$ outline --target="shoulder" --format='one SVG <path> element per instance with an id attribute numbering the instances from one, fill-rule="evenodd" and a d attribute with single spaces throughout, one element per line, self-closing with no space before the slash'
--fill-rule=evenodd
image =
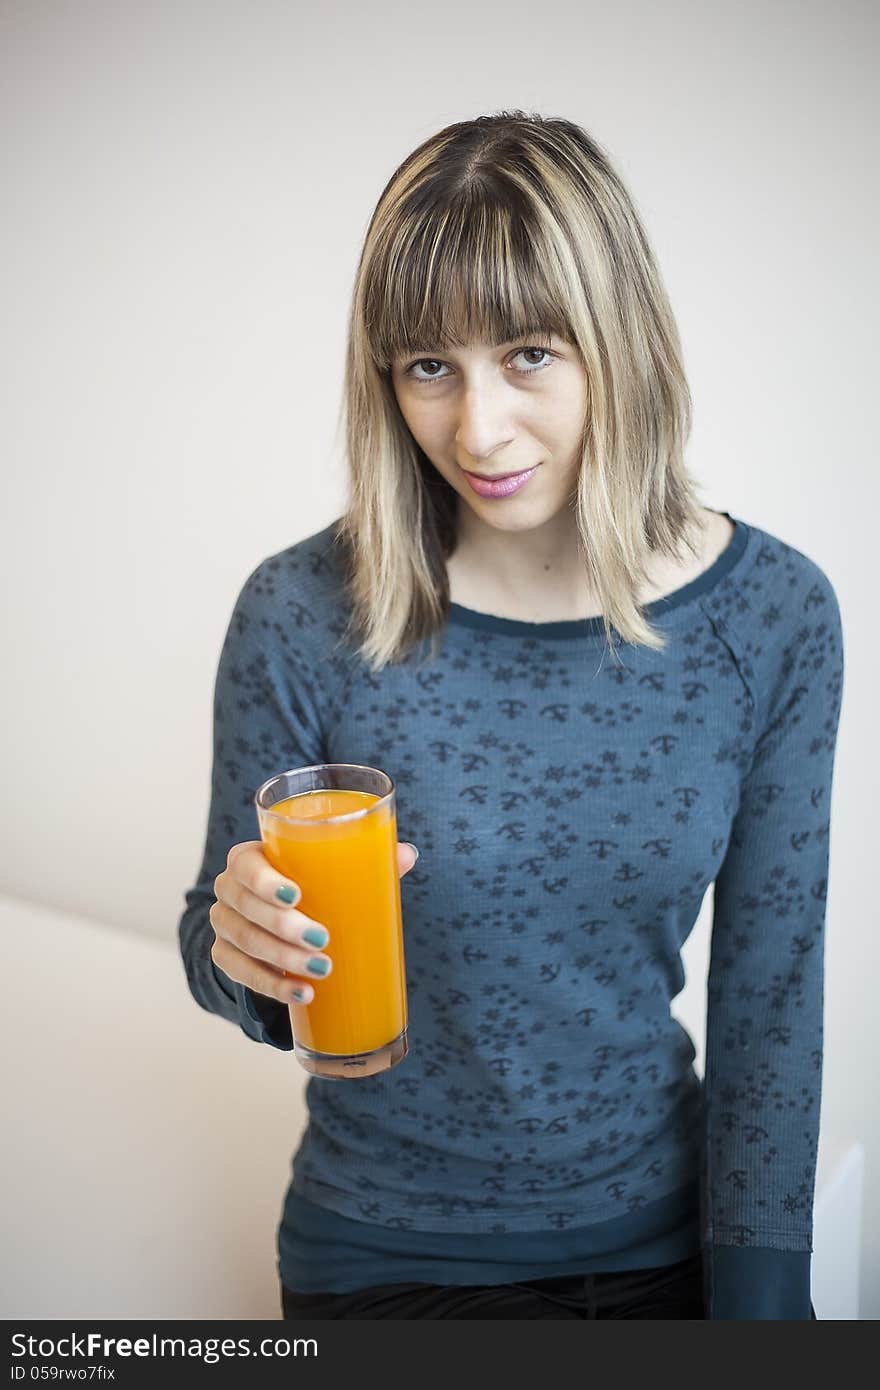
<path id="1" fill-rule="evenodd" d="M 354 657 L 343 644 L 349 608 L 340 551 L 335 543 L 335 522 L 261 560 L 241 583 L 227 628 L 220 659 L 221 678 L 231 671 L 237 678 L 241 671 L 249 671 L 292 687 L 313 681 L 329 702 L 335 690 L 350 678 Z"/>
<path id="2" fill-rule="evenodd" d="M 735 566 L 720 589 L 718 613 L 724 613 L 741 651 L 742 664 L 750 677 L 762 736 L 788 719 L 814 728 L 827 721 L 836 728 L 844 675 L 844 637 L 836 587 L 818 561 L 793 543 L 747 522 L 748 534 L 741 566 Z"/>
<path id="3" fill-rule="evenodd" d="M 831 578 L 815 559 L 789 542 L 753 523 L 737 518 L 738 525 L 745 533 L 745 544 L 737 562 L 714 589 L 704 597 L 704 605 L 743 634 L 749 634 L 753 640 L 775 641 L 785 637 L 796 637 L 806 624 L 811 629 L 823 621 L 840 626 L 840 606 Z"/>
<path id="4" fill-rule="evenodd" d="M 239 736 L 230 767 L 237 765 L 258 741 L 264 754 L 278 727 L 308 732 L 310 748 L 317 753 L 324 719 L 334 716 L 346 669 L 335 653 L 338 606 L 335 601 L 334 569 L 327 552 L 333 541 L 332 525 L 260 560 L 240 585 L 220 651 L 215 684 L 215 720 L 222 740 L 221 725 L 231 730 L 243 716 L 263 721 Z"/>
<path id="5" fill-rule="evenodd" d="M 839 703 L 843 669 L 843 634 L 840 604 L 831 577 L 814 558 L 789 541 L 750 522 L 740 521 L 746 530 L 746 544 L 739 559 L 716 588 L 700 599 L 703 607 L 734 652 L 744 678 L 751 691 L 761 725 L 765 724 L 784 701 L 814 688 L 816 696 Z"/>
<path id="6" fill-rule="evenodd" d="M 339 551 L 334 544 L 336 521 L 322 529 L 262 559 L 251 571 L 241 585 L 235 607 L 235 617 L 240 621 L 256 622 L 263 625 L 282 625 L 286 631 L 307 632 L 333 628 L 344 596 L 344 580 Z"/>
<path id="7" fill-rule="evenodd" d="M 286 599 L 298 592 L 314 597 L 335 594 L 342 576 L 339 554 L 334 544 L 336 524 L 335 520 L 322 529 L 262 559 L 250 573 L 242 586 L 241 594 L 253 599 L 272 594 Z"/>
<path id="8" fill-rule="evenodd" d="M 763 621 L 773 620 L 774 611 L 778 609 L 780 618 L 815 620 L 817 615 L 839 615 L 839 603 L 830 577 L 817 561 L 791 543 L 757 526 L 752 526 L 754 541 L 754 571 L 752 591 Z"/>

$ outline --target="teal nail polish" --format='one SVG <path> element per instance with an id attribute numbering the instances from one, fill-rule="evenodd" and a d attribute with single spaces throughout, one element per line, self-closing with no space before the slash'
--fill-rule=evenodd
<path id="1" fill-rule="evenodd" d="M 300 895 L 300 891 L 288 885 L 283 885 L 277 889 L 276 895 L 279 899 L 288 904 L 292 904 L 298 900 Z"/>
<path id="2" fill-rule="evenodd" d="M 329 967 L 329 961 L 319 958 L 312 958 L 307 962 L 307 967 L 310 972 L 319 975 L 325 975 Z"/>
<path id="3" fill-rule="evenodd" d="M 310 927 L 303 932 L 303 941 L 318 948 L 324 947 L 329 939 L 329 933 L 324 927 Z"/>

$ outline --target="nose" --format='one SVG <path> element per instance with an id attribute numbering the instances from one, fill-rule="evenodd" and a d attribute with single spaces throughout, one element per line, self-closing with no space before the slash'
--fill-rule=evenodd
<path id="1" fill-rule="evenodd" d="M 502 391 L 493 391 L 488 385 L 468 387 L 462 392 L 455 441 L 472 465 L 480 465 L 511 443 L 516 435 L 504 404 Z"/>

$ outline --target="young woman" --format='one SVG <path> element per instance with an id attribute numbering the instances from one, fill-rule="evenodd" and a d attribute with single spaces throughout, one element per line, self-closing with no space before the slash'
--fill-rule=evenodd
<path id="1" fill-rule="evenodd" d="M 267 1046 L 292 1048 L 288 1003 L 312 1000 L 333 960 L 333 943 L 261 853 L 254 790 L 279 770 L 333 760 L 382 767 L 396 782 L 398 823 L 420 848 L 401 842 L 410 1054 L 393 1070 L 347 1083 L 312 1076 L 306 1090 L 310 1118 L 295 1156 L 277 1239 L 285 1316 L 811 1319 L 810 1260 L 822 1060 L 823 949 L 832 776 L 843 683 L 842 623 L 833 586 L 815 561 L 755 525 L 700 505 L 684 460 L 692 409 L 674 318 L 638 212 L 603 150 L 573 122 L 510 111 L 452 125 L 426 141 L 391 176 L 370 222 L 354 288 L 345 385 L 350 495 L 341 519 L 261 562 L 241 587 L 217 669 L 211 802 L 203 860 L 180 922 L 180 946 L 194 999 Z M 705 1079 L 695 1073 L 693 1044 L 668 1007 L 685 983 L 680 952 L 714 883 Z"/>

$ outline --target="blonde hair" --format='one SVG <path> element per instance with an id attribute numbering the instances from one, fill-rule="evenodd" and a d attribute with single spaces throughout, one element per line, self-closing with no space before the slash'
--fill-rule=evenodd
<path id="1" fill-rule="evenodd" d="M 553 332 L 579 349 L 588 383 L 574 510 L 583 561 L 592 590 L 599 595 L 607 643 L 614 654 L 613 624 L 623 640 L 662 650 L 666 639 L 646 621 L 636 597 L 649 579 L 646 567 L 655 552 L 679 558 L 681 544 L 697 559 L 699 549 L 688 533 L 699 526 L 697 493 L 682 458 L 691 427 L 691 403 L 677 327 L 655 260 L 632 200 L 603 150 L 571 121 L 512 110 L 449 125 L 422 143 L 393 172 L 372 214 L 358 266 L 350 315 L 343 402 L 349 481 L 347 508 L 334 530 L 353 606 L 344 640 L 353 637 L 373 671 L 402 658 L 411 645 L 431 636 L 433 655 L 450 607 L 446 559 L 455 551 L 458 494 L 420 449 L 401 415 L 391 380 L 391 362 L 430 343 L 439 349 L 475 340 L 496 343 Z"/>

